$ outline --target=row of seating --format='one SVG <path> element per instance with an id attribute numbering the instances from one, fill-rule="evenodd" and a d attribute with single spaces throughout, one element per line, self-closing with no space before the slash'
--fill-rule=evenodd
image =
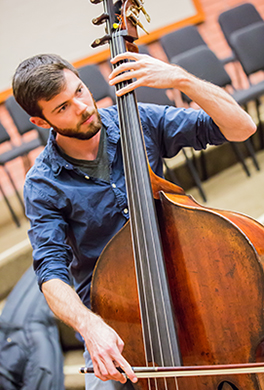
<path id="1" fill-rule="evenodd" d="M 28 158 L 29 153 L 37 148 L 46 144 L 47 136 L 45 130 L 37 127 L 29 121 L 29 115 L 18 105 L 13 96 L 11 96 L 5 101 L 5 106 L 17 129 L 20 136 L 20 145 L 15 145 L 13 144 L 9 134 L 1 122 L 0 123 L 0 144 L 9 143 L 9 148 L 4 152 L 0 154 L 0 164 L 5 172 L 9 180 L 20 205 L 24 213 L 24 204 L 14 181 L 8 169 L 6 164 L 14 160 L 19 157 L 23 157 L 25 167 L 29 168 L 31 164 Z M 0 184 L 0 191 L 15 223 L 19 228 L 20 222 L 5 192 L 4 188 Z M 37 131 L 37 136 L 29 141 L 25 140 L 24 135 L 33 130 Z"/>
<path id="2" fill-rule="evenodd" d="M 160 42 L 170 62 L 179 65 L 198 77 L 204 79 L 224 88 L 231 85 L 233 88 L 232 96 L 238 103 L 246 109 L 249 102 L 255 101 L 257 110 L 260 144 L 260 148 L 264 147 L 263 129 L 259 110 L 260 102 L 260 98 L 264 93 L 264 81 L 254 84 L 251 83 L 250 76 L 254 73 L 264 69 L 264 53 L 262 48 L 262 44 L 264 35 L 264 21 L 252 3 L 245 3 L 228 10 L 219 15 L 219 24 L 227 41 L 232 51 L 232 55 L 228 59 L 219 60 L 215 54 L 207 45 L 195 26 L 188 26 L 173 32 L 161 38 Z M 248 77 L 249 87 L 246 89 L 235 90 L 230 77 L 225 68 L 224 65 L 231 62 L 239 61 L 246 76 Z M 232 143 L 231 145 L 238 159 L 242 164 L 247 175 L 250 175 L 242 153 L 237 143 Z M 259 167 L 251 140 L 244 142 L 248 155 L 251 156 L 255 166 L 259 171 Z M 183 95 L 183 99 L 190 104 L 190 99 Z M 203 169 L 205 173 L 204 177 L 206 178 L 206 168 L 204 165 Z"/>
<path id="3" fill-rule="evenodd" d="M 232 81 L 225 69 L 225 64 L 231 61 L 240 61 L 246 75 L 250 78 L 251 74 L 264 69 L 264 53 L 262 49 L 262 38 L 264 34 L 264 22 L 254 6 L 250 3 L 246 3 L 224 12 L 219 17 L 219 22 L 228 43 L 232 50 L 232 55 L 227 59 L 219 60 L 213 51 L 209 49 L 206 43 L 195 26 L 188 26 L 177 30 L 161 38 L 160 42 L 167 57 L 170 62 L 181 66 L 188 71 L 201 78 L 223 87 L 232 86 Z M 0 155 L 0 165 L 4 167 L 7 174 L 22 207 L 23 203 L 17 189 L 5 164 L 10 161 L 20 156 L 27 156 L 29 152 L 38 147 L 46 144 L 48 133 L 45 129 L 38 128 L 29 121 L 29 117 L 20 107 L 11 95 L 7 100 L 5 105 L 19 132 L 22 136 L 33 129 L 37 131 L 38 137 L 31 141 L 25 143 L 21 137 L 23 143 Z M 84 83 L 88 86 L 97 102 L 109 96 L 114 104 L 116 100 L 114 88 L 109 86 L 97 65 L 88 65 L 78 69 L 80 76 Z M 251 84 L 247 89 L 239 90 L 233 89 L 232 95 L 239 104 L 246 108 L 248 102 L 253 100 L 257 102 L 260 133 L 260 140 L 261 148 L 264 148 L 263 134 L 259 109 L 259 99 L 264 93 L 264 80 L 256 84 Z M 169 99 L 165 90 L 159 90 L 140 86 L 136 91 L 138 102 L 172 105 L 176 103 Z M 198 188 L 204 201 L 206 201 L 206 197 L 202 187 L 201 180 L 193 160 L 186 150 L 182 150 L 184 157 L 195 184 Z M 232 147 L 238 159 L 243 165 L 245 172 L 250 175 L 243 153 L 236 143 L 231 143 Z M 245 144 L 248 154 L 252 157 L 255 167 L 259 168 L 252 143 L 249 139 Z M 10 136 L 0 123 L 0 144 L 10 141 Z M 3 196 L 17 226 L 19 226 L 19 221 L 6 196 L 2 187 L 0 187 Z M 164 161 L 168 177 L 173 181 L 180 184 L 172 171 Z M 140 46 L 139 52 L 149 54 L 147 46 Z M 206 179 L 206 164 L 203 163 L 203 179 Z M 183 95 L 182 99 L 190 104 L 190 99 Z"/>

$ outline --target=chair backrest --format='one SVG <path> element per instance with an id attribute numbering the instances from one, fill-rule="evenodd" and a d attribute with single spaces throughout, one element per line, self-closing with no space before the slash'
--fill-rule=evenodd
<path id="1" fill-rule="evenodd" d="M 213 83 L 221 87 L 224 87 L 232 83 L 231 79 L 220 60 L 217 57 L 207 46 L 200 46 L 187 52 L 180 55 L 172 58 L 172 63 L 176 64 L 180 66 L 197 77 L 202 79 Z"/>
<path id="2" fill-rule="evenodd" d="M 207 46 L 206 42 L 203 39 L 198 30 L 194 25 L 190 25 L 163 36 L 160 40 L 163 49 L 169 60 L 170 60 L 175 56 L 192 49 L 199 46 L 203 45 Z"/>
<path id="3" fill-rule="evenodd" d="M 159 89 L 147 87 L 140 87 L 136 89 L 136 97 L 138 102 L 147 103 L 149 103 L 161 105 L 174 105 L 174 102 L 169 99 L 166 94 L 166 90 L 164 89 Z M 138 47 L 140 55 L 141 54 L 145 54 L 150 55 L 147 45 L 141 45 Z"/>
<path id="4" fill-rule="evenodd" d="M 39 127 L 35 130 L 37 130 L 38 136 L 39 139 L 42 146 L 45 146 L 46 145 L 49 138 L 50 132 L 50 130 L 45 128 L 41 128 Z"/>
<path id="5" fill-rule="evenodd" d="M 10 137 L 4 126 L 3 126 L 1 122 L 0 123 L 0 144 L 1 144 L 7 141 L 10 141 Z"/>
<path id="6" fill-rule="evenodd" d="M 145 54 L 150 55 L 150 53 L 148 49 L 147 45 L 142 44 L 144 45 L 139 45 L 138 48 L 138 52 L 141 54 Z"/>
<path id="7" fill-rule="evenodd" d="M 107 97 L 111 98 L 114 103 L 115 101 L 115 95 L 114 91 L 107 82 L 101 72 L 98 66 L 90 64 L 77 69 L 81 79 L 88 88 L 94 97 L 95 101 L 98 101 Z"/>
<path id="8" fill-rule="evenodd" d="M 264 21 L 250 25 L 233 33 L 231 36 L 231 41 L 233 49 L 243 68 L 248 77 L 251 74 L 264 69 Z"/>
<path id="9" fill-rule="evenodd" d="M 240 29 L 252 24 L 257 23 L 263 20 L 261 16 L 255 7 L 252 3 L 245 3 L 240 5 L 233 8 L 227 10 L 220 14 L 218 20 L 223 33 L 227 41 L 232 49 L 232 44 L 230 40 L 231 34 Z"/>
<path id="10" fill-rule="evenodd" d="M 30 122 L 29 118 L 31 117 L 22 109 L 13 96 L 11 96 L 5 101 L 5 105 L 20 134 L 22 135 L 29 131 L 30 131 L 36 128 L 36 126 Z"/>
<path id="11" fill-rule="evenodd" d="M 174 102 L 173 102 L 168 98 L 164 89 L 159 89 L 147 87 L 140 87 L 136 89 L 136 97 L 138 102 L 145 103 L 149 103 L 161 105 L 174 105 Z"/>

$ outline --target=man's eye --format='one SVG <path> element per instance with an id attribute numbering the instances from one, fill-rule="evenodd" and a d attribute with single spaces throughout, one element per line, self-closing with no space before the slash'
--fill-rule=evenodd
<path id="1" fill-rule="evenodd" d="M 79 93 L 81 93 L 83 89 L 83 86 L 80 86 L 77 91 Z"/>
<path id="2" fill-rule="evenodd" d="M 61 113 L 59 112 L 64 112 L 66 110 L 67 106 L 68 105 L 65 105 L 61 107 L 58 112 Z"/>

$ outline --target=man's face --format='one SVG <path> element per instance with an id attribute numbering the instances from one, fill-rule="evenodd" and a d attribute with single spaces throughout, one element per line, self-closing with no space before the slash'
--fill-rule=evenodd
<path id="1" fill-rule="evenodd" d="M 53 127 L 55 131 L 64 136 L 80 139 L 91 139 L 101 128 L 101 120 L 96 105 L 92 96 L 88 89 L 84 84 L 74 73 L 67 69 L 64 70 L 66 85 L 65 89 L 49 101 L 43 100 L 39 100 L 39 105 L 42 110 L 43 115 L 49 126 Z"/>

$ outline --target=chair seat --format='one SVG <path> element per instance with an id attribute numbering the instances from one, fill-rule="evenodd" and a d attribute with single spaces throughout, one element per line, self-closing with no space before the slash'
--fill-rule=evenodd
<path id="1" fill-rule="evenodd" d="M 232 95 L 235 100 L 236 100 L 238 104 L 243 105 L 247 104 L 249 101 L 258 99 L 260 96 L 264 95 L 264 80 L 256 84 L 251 85 L 249 88 L 235 91 Z"/>
<path id="2" fill-rule="evenodd" d="M 27 142 L 15 147 L 12 149 L 5 152 L 0 155 L 0 165 L 3 165 L 12 160 L 27 154 L 38 147 L 42 145 L 42 144 L 39 138 L 36 138 L 31 141 Z"/>

